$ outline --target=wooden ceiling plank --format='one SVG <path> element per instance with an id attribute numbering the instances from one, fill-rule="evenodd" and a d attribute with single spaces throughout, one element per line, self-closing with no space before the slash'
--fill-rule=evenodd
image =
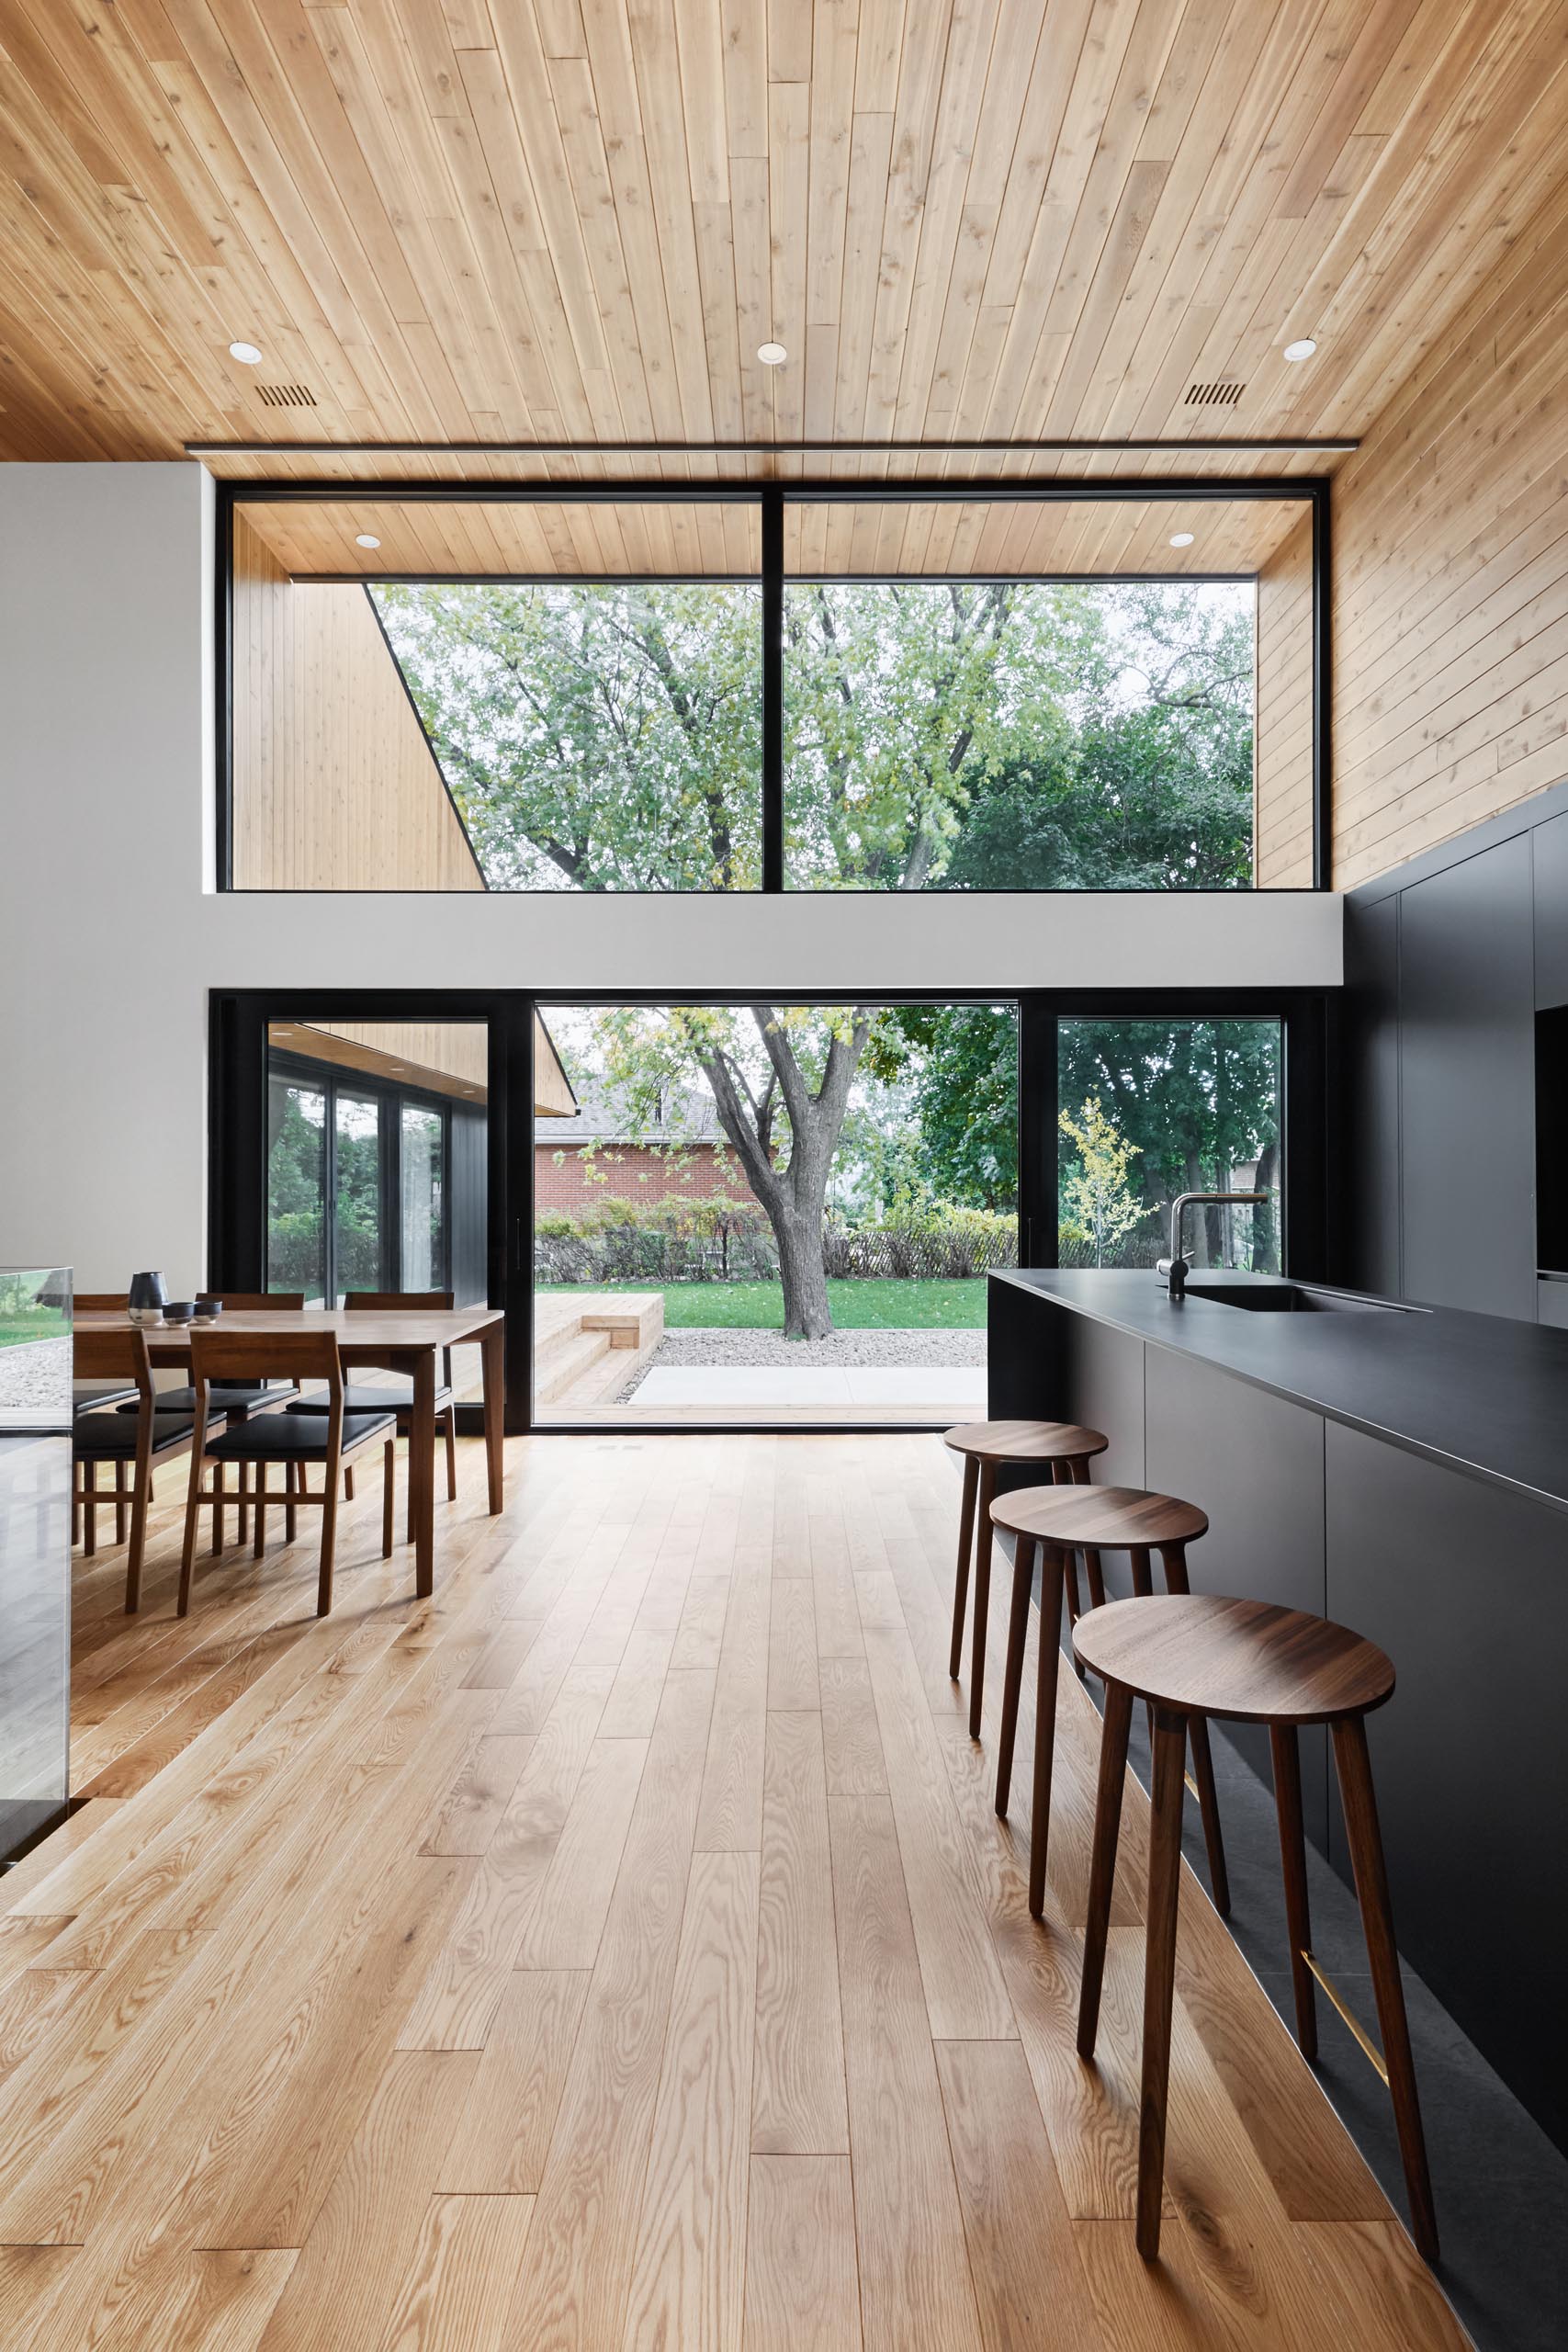
<path id="1" fill-rule="evenodd" d="M 862 437 L 866 431 L 866 403 L 872 356 L 872 333 L 884 263 L 883 229 L 889 199 L 889 180 L 895 118 L 889 113 L 853 116 L 840 300 L 841 319 L 836 351 L 837 378 L 834 399 L 834 431 L 847 437 Z"/>
<path id="2" fill-rule="evenodd" d="M 592 66 L 585 56 L 549 60 L 548 75 L 592 289 L 601 317 L 610 375 L 616 387 L 621 429 L 631 437 L 652 435 L 652 405 L 637 329 L 631 284 L 597 107 Z"/>
<path id="3" fill-rule="evenodd" d="M 619 93 L 628 61 L 641 129 L 684 433 L 691 439 L 721 437 L 716 425 L 711 366 L 705 340 L 693 330 L 702 314 L 703 287 L 681 95 L 671 82 L 676 52 L 674 24 L 667 0 L 647 0 L 626 27 L 615 24 L 621 12 L 614 0 L 590 0 L 588 21 L 596 86 L 614 70 Z"/>
<path id="4" fill-rule="evenodd" d="M 773 435 L 773 386 L 777 371 L 763 365 L 756 356 L 760 345 L 772 338 L 771 260 L 768 213 L 768 166 L 765 157 L 736 154 L 729 158 L 731 201 L 729 209 L 735 269 L 738 356 L 741 394 L 741 430 L 749 438 L 765 440 Z"/>
<path id="5" fill-rule="evenodd" d="M 807 206 L 807 329 L 839 326 L 848 197 L 858 30 L 852 0 L 813 0 L 812 74 L 810 88 L 810 153 Z M 807 389 L 807 433 L 831 431 L 830 420 L 812 422 L 809 382 Z"/>
<path id="6" fill-rule="evenodd" d="M 771 334 L 789 353 L 788 362 L 774 373 L 773 422 L 776 438 L 800 438 L 805 429 L 805 353 L 810 148 L 810 89 L 807 82 L 769 83 L 769 180 Z"/>

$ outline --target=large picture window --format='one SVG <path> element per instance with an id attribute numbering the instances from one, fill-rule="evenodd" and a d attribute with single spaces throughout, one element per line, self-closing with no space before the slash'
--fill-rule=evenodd
<path id="1" fill-rule="evenodd" d="M 282 485 L 219 486 L 227 564 L 228 739 L 220 820 L 225 879 L 236 888 L 473 890 L 584 893 L 1189 891 L 1321 886 L 1327 782 L 1326 730 L 1316 720 L 1327 500 L 1322 484 L 878 487 L 874 494 L 794 484 L 568 494 L 419 490 L 351 503 Z"/>

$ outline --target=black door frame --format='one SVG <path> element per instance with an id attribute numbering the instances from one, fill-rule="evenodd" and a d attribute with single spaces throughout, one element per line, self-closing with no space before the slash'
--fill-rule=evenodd
<path id="1" fill-rule="evenodd" d="M 400 1292 L 408 1287 L 403 1265 L 402 1193 L 403 1133 L 401 1114 L 405 1105 L 434 1114 L 441 1122 L 442 1225 L 441 1261 L 430 1288 L 442 1291 L 451 1288 L 453 1194 L 451 1098 L 415 1084 L 284 1049 L 268 1057 L 269 1075 L 323 1092 L 327 1101 L 323 1197 L 325 1294 L 333 1296 L 339 1288 L 336 1239 L 338 1189 L 335 1114 L 339 1095 L 374 1102 L 378 1107 L 378 1181 L 380 1250 L 383 1261 L 378 1289 Z"/>
<path id="2" fill-rule="evenodd" d="M 506 1315 L 506 1431 L 517 1435 L 533 1430 L 534 1015 L 555 1005 L 831 1004 L 853 1001 L 856 991 L 790 989 L 738 990 L 370 989 L 288 986 L 209 993 L 209 1285 L 258 1291 L 265 1277 L 267 1037 L 268 1022 L 483 1020 L 489 1024 L 488 1299 Z M 1063 1017 L 1279 1017 L 1284 1053 L 1280 1183 L 1283 1271 L 1300 1279 L 1325 1279 L 1337 1264 L 1340 1238 L 1326 1174 L 1332 1162 L 1337 1005 L 1331 990 L 994 989 L 859 991 L 864 1002 L 1014 1003 L 1019 1007 L 1019 1262 L 1042 1268 L 1055 1264 L 1056 1021 Z M 762 1433 L 786 1426 L 800 1433 L 886 1432 L 887 1424 L 661 1423 L 637 1422 L 640 1434 Z M 540 1427 L 560 1435 L 627 1434 L 627 1423 L 549 1424 Z M 459 1425 L 476 1433 L 480 1425 L 478 1407 L 459 1407 Z"/>

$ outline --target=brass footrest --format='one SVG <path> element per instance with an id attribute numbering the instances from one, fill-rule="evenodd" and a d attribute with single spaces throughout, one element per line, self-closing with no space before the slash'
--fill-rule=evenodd
<path id="1" fill-rule="evenodd" d="M 1310 1950 L 1303 1950 L 1301 1957 L 1386 2087 L 1389 2084 L 1389 2073 L 1382 2053 Z"/>

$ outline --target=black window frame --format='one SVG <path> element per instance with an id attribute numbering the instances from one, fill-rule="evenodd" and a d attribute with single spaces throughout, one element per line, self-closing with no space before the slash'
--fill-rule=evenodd
<path id="1" fill-rule="evenodd" d="M 784 593 L 786 585 L 810 582 L 818 574 L 784 574 L 784 510 L 790 503 L 1137 503 L 1291 502 L 1309 510 L 1312 527 L 1312 891 L 1330 888 L 1332 759 L 1329 681 L 1332 539 L 1330 477 L 1318 475 L 1197 479 L 1174 475 L 1105 479 L 887 481 L 366 481 L 351 485 L 355 503 L 750 504 L 760 512 L 760 567 L 757 574 L 712 576 L 710 585 L 761 582 L 761 878 L 760 891 L 723 895 L 887 896 L 886 891 L 785 889 L 784 754 Z M 238 505 L 342 503 L 345 485 L 329 480 L 219 480 L 216 485 L 216 828 L 218 888 L 233 891 L 233 517 Z M 596 584 L 575 574 L 538 582 L 522 575 L 496 575 L 497 584 Z M 974 897 L 1092 897 L 1102 892 L 975 892 Z M 367 575 L 312 573 L 310 580 L 368 584 Z M 677 576 L 627 574 L 608 584 L 649 584 Z M 618 896 L 711 897 L 715 893 L 671 890 L 614 894 Z M 1190 582 L 1249 575 L 1186 573 L 1171 576 Z M 875 575 L 834 575 L 851 584 L 883 584 Z M 1021 581 L 1045 582 L 1057 576 L 1027 574 Z M 558 896 L 523 890 L 507 897 Z M 994 575 L 964 573 L 964 580 L 982 581 Z"/>
<path id="2" fill-rule="evenodd" d="M 506 1431 L 626 1435 L 626 1423 L 536 1424 L 533 1405 L 534 1046 L 536 1012 L 547 1022 L 552 1005 L 744 1005 L 763 997 L 796 1005 L 841 1003 L 857 995 L 876 1003 L 1015 1003 L 1019 1009 L 1019 1259 L 1023 1267 L 1051 1267 L 1056 1262 L 1056 1022 L 1059 1018 L 1262 1016 L 1281 1021 L 1283 1058 L 1280 1149 L 1281 1273 L 1300 1280 L 1331 1280 L 1344 1254 L 1344 1205 L 1330 1180 L 1337 1151 L 1338 996 L 1332 989 L 1217 989 L 1025 988 L 912 989 L 509 989 L 488 990 L 302 989 L 286 984 L 271 989 L 209 992 L 209 1285 L 259 1291 L 265 1269 L 267 1034 L 271 1022 L 482 1020 L 488 1024 L 488 1303 L 505 1314 Z M 705 1424 L 649 1421 L 636 1425 L 645 1434 L 702 1433 Z M 877 1426 L 837 1421 L 793 1427 L 840 1434 Z M 459 1427 L 475 1433 L 483 1426 L 478 1406 L 459 1406 Z M 781 1425 L 761 1420 L 748 1426 L 765 1433 Z"/>

